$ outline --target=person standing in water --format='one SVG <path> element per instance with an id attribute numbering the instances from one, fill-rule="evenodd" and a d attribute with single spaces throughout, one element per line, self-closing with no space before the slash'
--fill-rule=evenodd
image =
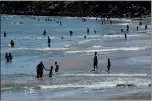
<path id="1" fill-rule="evenodd" d="M 55 70 L 56 74 L 59 70 L 59 64 L 58 66 L 57 62 L 55 62 L 56 69 Z"/>
<path id="2" fill-rule="evenodd" d="M 36 68 L 37 72 L 37 78 L 41 78 L 43 75 L 43 70 L 44 66 L 42 60 L 37 66 Z"/>
<path id="3" fill-rule="evenodd" d="M 142 24 L 142 22 L 139 22 L 140 27 Z"/>
<path id="4" fill-rule="evenodd" d="M 145 25 L 145 30 L 147 30 L 147 25 Z"/>
<path id="5" fill-rule="evenodd" d="M 96 34 L 96 30 L 94 30 L 94 34 Z"/>
<path id="6" fill-rule="evenodd" d="M 123 29 L 121 29 L 121 33 L 123 33 Z"/>
<path id="7" fill-rule="evenodd" d="M 62 23 L 60 20 L 60 25 L 61 27 Z"/>
<path id="8" fill-rule="evenodd" d="M 129 32 L 129 25 L 127 25 L 127 30 L 125 31 Z"/>
<path id="9" fill-rule="evenodd" d="M 138 32 L 138 25 L 136 29 L 137 29 Z"/>
<path id="10" fill-rule="evenodd" d="M 108 66 L 107 64 L 108 73 L 110 71 L 111 63 L 109 57 L 108 60 Z"/>
<path id="11" fill-rule="evenodd" d="M 4 37 L 6 37 L 6 32 L 4 30 Z"/>
<path id="12" fill-rule="evenodd" d="M 127 40 L 127 36 L 126 32 L 124 32 L 125 38 L 125 40 Z"/>
<path id="13" fill-rule="evenodd" d="M 89 28 L 87 26 L 87 33 L 89 36 Z"/>
<path id="14" fill-rule="evenodd" d="M 71 31 L 69 31 L 71 37 L 72 35 L 73 37 L 73 32 Z"/>
<path id="15" fill-rule="evenodd" d="M 8 58 L 9 58 L 9 62 L 12 62 L 13 56 L 12 57 L 11 53 L 9 53 Z"/>
<path id="16" fill-rule="evenodd" d="M 102 22 L 102 26 L 104 24 L 103 20 Z"/>
<path id="17" fill-rule="evenodd" d="M 93 64 L 94 69 L 92 70 L 98 70 L 98 63 L 97 52 L 95 52 L 95 54 Z"/>
<path id="18" fill-rule="evenodd" d="M 49 77 L 52 78 L 53 72 L 53 66 L 51 66 L 49 72 L 50 70 L 49 75 Z"/>
<path id="19" fill-rule="evenodd" d="M 14 47 L 14 41 L 12 39 L 10 43 L 11 47 Z"/>
<path id="20" fill-rule="evenodd" d="M 50 47 L 51 40 L 49 36 L 48 37 L 48 47 Z"/>
<path id="21" fill-rule="evenodd" d="M 9 62 L 9 57 L 7 52 L 5 55 L 5 58 L 6 62 Z"/>
<path id="22" fill-rule="evenodd" d="M 110 24 L 112 24 L 112 21 L 110 19 Z"/>
<path id="23" fill-rule="evenodd" d="M 46 34 L 46 30 L 44 30 L 43 33 L 44 37 Z"/>

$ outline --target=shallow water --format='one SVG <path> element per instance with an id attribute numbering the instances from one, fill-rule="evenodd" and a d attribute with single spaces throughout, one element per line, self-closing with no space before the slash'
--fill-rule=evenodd
<path id="1" fill-rule="evenodd" d="M 48 17 L 51 19 L 56 21 L 45 21 L 46 16 L 36 17 L 35 21 L 31 16 L 2 15 L 1 15 L 1 77 L 2 79 L 1 83 L 2 99 L 107 99 L 113 96 L 120 95 L 124 93 L 143 91 L 148 91 L 150 90 L 148 86 L 151 82 L 151 76 L 150 67 L 151 63 L 150 59 L 144 58 L 137 58 L 137 56 L 150 56 L 151 46 L 140 43 L 132 42 L 135 40 L 150 39 L 151 25 L 148 25 L 148 30 L 144 30 L 144 26 L 139 26 L 139 31 L 136 31 L 136 27 L 139 21 L 133 21 L 130 19 L 112 19 L 113 23 L 111 26 L 107 20 L 105 25 L 102 25 L 102 21 L 98 19 L 97 21 L 93 18 L 88 18 L 86 22 L 82 22 L 81 18 L 59 17 Z M 99 68 L 100 72 L 87 72 L 92 68 L 92 64 L 90 67 L 75 70 L 69 67 L 68 69 L 62 68 L 59 74 L 55 74 L 51 80 L 48 76 L 48 72 L 44 72 L 44 77 L 40 79 L 35 79 L 36 71 L 36 65 L 41 61 L 48 61 L 60 59 L 69 58 L 72 56 L 93 56 L 95 51 L 99 52 L 98 53 L 99 65 L 103 66 Z M 128 23 L 130 27 L 130 31 L 127 35 L 128 39 L 124 41 L 124 35 L 120 33 L 120 28 L 125 29 Z M 11 52 L 13 56 L 13 61 L 10 63 L 5 63 L 4 57 L 6 52 Z M 109 75 L 106 71 L 107 57 L 110 57 L 112 62 L 112 69 Z M 123 87 L 117 88 L 116 85 L 119 84 L 132 84 L 137 85 L 134 87 Z M 51 48 L 47 48 L 47 36 L 50 36 L 51 40 Z M 8 45 L 10 40 L 14 40 L 15 44 L 15 48 L 10 48 Z M 4 38 L 3 36 L 3 31 L 6 31 L 8 37 Z M 73 36 L 69 36 L 69 32 L 70 30 L 74 31 Z M 86 32 L 88 26 L 90 29 L 90 33 L 88 36 Z M 47 34 L 46 36 L 42 36 L 43 30 L 46 30 Z M 58 20 L 62 21 L 62 26 L 55 22 Z M 84 35 L 87 35 L 87 39 L 83 39 Z M 37 21 L 38 17 L 41 21 Z M 98 31 L 94 34 L 94 30 Z M 64 39 L 60 39 L 63 35 Z M 23 24 L 18 23 L 21 21 Z"/>

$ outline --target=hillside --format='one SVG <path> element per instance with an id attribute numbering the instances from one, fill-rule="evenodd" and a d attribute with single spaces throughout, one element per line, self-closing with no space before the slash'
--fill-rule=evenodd
<path id="1" fill-rule="evenodd" d="M 122 1 L 124 2 L 116 1 L 109 1 L 111 2 L 103 1 L 7 1 L 1 1 L 0 4 L 1 8 L 0 9 L 1 14 L 9 14 L 32 15 L 39 15 L 58 16 L 80 16 L 78 17 L 87 16 L 99 16 L 106 17 L 104 16 L 117 17 L 133 17 L 150 16 L 151 14 L 151 2 L 149 1 Z"/>

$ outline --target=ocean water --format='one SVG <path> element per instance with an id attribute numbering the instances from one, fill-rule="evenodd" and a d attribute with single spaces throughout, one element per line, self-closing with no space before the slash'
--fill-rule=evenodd
<path id="1" fill-rule="evenodd" d="M 151 25 L 149 22 L 147 31 L 146 29 L 145 31 L 144 26 L 139 26 L 139 31 L 136 31 L 136 27 L 139 22 L 138 20 L 124 19 L 119 19 L 115 18 L 111 19 L 113 23 L 109 25 L 109 21 L 105 21 L 106 24 L 102 25 L 102 21 L 98 18 L 98 20 L 92 17 L 88 18 L 86 22 L 82 22 L 81 18 L 75 17 L 64 17 L 31 16 L 3 15 L 1 15 L 1 99 L 58 99 L 74 99 L 78 100 L 83 99 L 106 99 L 110 98 L 114 96 L 123 95 L 130 93 L 142 91 L 150 91 L 150 87 L 147 85 L 151 83 L 151 60 L 148 58 L 136 58 L 139 56 L 150 56 L 151 45 L 146 45 L 142 43 L 137 43 L 133 40 L 145 40 L 150 39 L 151 31 Z M 35 78 L 36 74 L 36 68 L 37 64 L 41 61 L 47 61 L 64 59 L 69 58 L 75 56 L 93 56 L 95 51 L 98 52 L 99 64 L 103 66 L 104 67 L 99 67 L 99 72 L 88 72 L 93 66 L 83 68 L 78 70 L 70 69 L 73 67 L 68 67 L 69 69 L 63 69 L 59 62 L 61 70 L 59 74 L 55 74 L 52 79 L 48 77 L 48 72 L 44 72 L 44 77 L 39 79 Z M 107 57 L 110 57 L 112 62 L 112 70 L 109 75 L 106 71 L 106 66 L 104 66 L 107 62 Z M 4 58 L 6 52 L 11 52 L 13 56 L 13 61 L 10 63 L 6 63 Z M 128 24 L 131 30 L 127 34 L 128 39 L 126 41 L 124 38 L 124 34 L 120 33 L 120 29 L 126 30 L 126 25 Z M 117 84 L 132 84 L 137 85 L 132 87 L 116 87 Z M 48 48 L 47 43 L 47 36 L 51 37 L 51 48 Z M 9 47 L 10 40 L 14 40 L 15 45 L 14 49 Z M 2 35 L 5 30 L 8 36 L 5 39 Z M 87 26 L 90 30 L 89 36 L 86 32 Z M 73 32 L 73 36 L 69 36 L 69 32 L 71 29 Z M 46 30 L 46 36 L 42 36 L 43 30 Z M 53 21 L 45 21 L 45 18 L 49 18 Z M 62 25 L 55 22 L 62 21 Z M 98 31 L 94 34 L 94 30 Z M 84 35 L 88 37 L 84 39 Z M 40 18 L 40 21 L 36 20 Z M 62 36 L 65 39 L 61 39 Z M 35 19 L 31 18 L 35 17 Z"/>

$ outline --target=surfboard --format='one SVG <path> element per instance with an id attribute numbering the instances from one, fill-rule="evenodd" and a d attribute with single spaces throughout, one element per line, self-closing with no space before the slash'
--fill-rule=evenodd
<path id="1" fill-rule="evenodd" d="M 12 45 L 8 44 L 9 47 L 12 47 L 10 46 Z"/>
<path id="2" fill-rule="evenodd" d="M 13 47 L 9 44 L 8 45 L 9 47 Z"/>

